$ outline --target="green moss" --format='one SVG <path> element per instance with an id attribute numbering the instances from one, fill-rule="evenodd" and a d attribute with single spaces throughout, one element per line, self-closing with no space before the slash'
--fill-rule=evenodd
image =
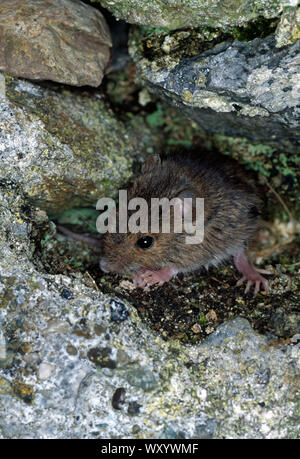
<path id="1" fill-rule="evenodd" d="M 164 125 L 165 121 L 164 111 L 163 111 L 161 103 L 157 103 L 156 110 L 146 116 L 146 120 L 150 127 L 153 128 L 160 127 Z"/>
<path id="2" fill-rule="evenodd" d="M 73 225 L 82 226 L 86 232 L 96 232 L 96 221 L 100 213 L 94 209 L 90 208 L 76 208 L 74 209 L 69 209 L 59 214 L 50 216 L 50 218 L 54 219 L 58 223 L 62 225 Z"/>
<path id="3" fill-rule="evenodd" d="M 200 316 L 198 319 L 199 324 L 202 326 L 206 326 L 208 322 L 207 318 L 204 316 Z"/>
<path id="4" fill-rule="evenodd" d="M 267 180 L 280 196 L 284 197 L 284 200 L 291 211 L 295 218 L 300 218 L 300 193 L 299 189 L 300 177 L 300 157 L 297 153 L 291 154 L 276 149 L 268 145 L 260 144 L 254 144 L 244 138 L 236 138 L 219 135 L 211 136 L 212 142 L 209 147 L 215 146 L 222 153 L 232 157 L 245 166 L 245 168 L 256 173 L 257 182 L 260 182 L 268 190 Z M 286 220 L 287 216 L 282 206 L 271 193 L 265 193 L 265 198 L 266 202 L 264 218 L 272 219 L 276 217 Z"/>

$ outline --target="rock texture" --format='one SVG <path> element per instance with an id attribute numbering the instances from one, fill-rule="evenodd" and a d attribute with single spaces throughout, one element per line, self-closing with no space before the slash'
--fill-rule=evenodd
<path id="1" fill-rule="evenodd" d="M 293 43 L 300 38 L 300 7 L 296 7 L 292 8 L 287 8 L 283 13 L 281 17 L 275 34 L 276 38 L 276 46 L 279 47 L 285 46 Z"/>
<path id="2" fill-rule="evenodd" d="M 136 30 L 132 35 L 130 50 L 137 65 L 137 71 L 140 79 L 153 92 L 177 107 L 209 133 L 218 133 L 233 136 L 246 137 L 255 142 L 270 143 L 275 146 L 290 151 L 299 151 L 300 145 L 300 64 L 299 60 L 300 44 L 299 40 L 289 47 L 277 48 L 273 35 L 244 42 L 227 40 L 217 44 L 210 38 L 203 42 L 203 50 L 191 57 L 186 57 L 184 53 L 188 45 L 188 36 L 158 35 L 157 44 L 152 46 L 148 37 Z M 180 40 L 185 40 L 185 48 L 180 52 Z"/>
<path id="3" fill-rule="evenodd" d="M 241 25 L 255 19 L 259 16 L 263 16 L 267 18 L 271 18 L 279 15 L 284 5 L 294 4 L 293 0 L 288 1 L 276 0 L 212 0 L 153 0 L 149 3 L 142 0 L 98 0 L 102 6 L 108 9 L 119 19 L 123 19 L 130 23 L 172 29 L 195 27 L 201 25 L 205 25 L 213 27 L 221 27 L 233 25 Z"/>
<path id="4" fill-rule="evenodd" d="M 267 338 L 256 334 L 245 319 L 237 318 L 221 325 L 203 344 L 185 346 L 175 341 L 166 342 L 151 332 L 140 320 L 131 306 L 120 298 L 112 298 L 88 286 L 89 279 L 84 276 L 71 277 L 46 274 L 35 262 L 35 247 L 32 235 L 41 220 L 41 213 L 29 206 L 20 193 L 11 183 L 1 182 L 0 191 L 0 254 L 0 438 L 266 438 L 299 438 L 300 381 L 299 364 L 300 359 L 299 334 L 287 344 L 272 345 Z"/>
<path id="5" fill-rule="evenodd" d="M 0 100 L 0 179 L 11 181 L 21 188 L 30 200 L 52 214 L 74 207 L 89 205 L 95 205 L 100 196 L 109 196 L 122 184 L 128 180 L 132 173 L 132 163 L 138 156 L 142 157 L 144 144 L 137 133 L 129 130 L 107 109 L 103 101 L 87 94 L 54 91 L 22 80 L 1 76 L 2 96 Z"/>
<path id="6" fill-rule="evenodd" d="M 101 83 L 104 70 L 110 60 L 110 49 L 112 44 L 108 27 L 102 14 L 97 10 L 76 0 L 1 0 L 0 19 L 0 70 L 15 76 L 37 80 L 51 80 L 62 83 L 78 86 L 88 85 L 96 87 Z"/>

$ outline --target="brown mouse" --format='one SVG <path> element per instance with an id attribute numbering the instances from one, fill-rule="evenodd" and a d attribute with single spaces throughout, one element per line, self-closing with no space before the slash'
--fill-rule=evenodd
<path id="1" fill-rule="evenodd" d="M 216 266 L 232 257 L 237 268 L 242 274 L 242 278 L 238 281 L 237 286 L 247 280 L 245 292 L 248 292 L 253 284 L 255 295 L 262 286 L 265 291 L 269 291 L 268 282 L 259 272 L 270 274 L 266 271 L 256 269 L 247 259 L 245 252 L 249 240 L 256 231 L 259 212 L 260 201 L 254 184 L 236 163 L 221 156 L 206 156 L 187 152 L 162 159 L 158 156 L 150 156 L 143 165 L 141 174 L 128 191 L 128 200 L 135 197 L 143 197 L 149 204 L 149 214 L 151 211 L 150 198 L 171 198 L 176 197 L 183 201 L 184 197 L 204 198 L 204 240 L 198 244 L 186 245 L 186 233 L 167 233 L 106 233 L 103 240 L 103 256 L 100 261 L 100 267 L 104 272 L 133 273 L 135 285 L 146 290 L 153 284 L 162 285 L 180 272 L 190 272 L 203 267 Z M 173 214 L 177 211 L 174 207 Z"/>

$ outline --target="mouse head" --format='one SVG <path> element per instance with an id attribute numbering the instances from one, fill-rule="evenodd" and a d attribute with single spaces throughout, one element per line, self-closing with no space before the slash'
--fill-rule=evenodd
<path id="1" fill-rule="evenodd" d="M 104 272 L 133 273 L 145 268 L 156 270 L 171 266 L 184 268 L 186 257 L 190 256 L 191 250 L 187 246 L 184 232 L 175 232 L 175 217 L 180 221 L 188 214 L 193 214 L 192 199 L 188 205 L 185 198 L 195 198 L 195 191 L 186 182 L 184 178 L 179 182 L 177 173 L 165 162 L 161 162 L 159 156 L 151 156 L 142 166 L 142 174 L 134 183 L 128 191 L 128 208 L 127 213 L 128 231 L 123 233 L 119 231 L 118 220 L 120 216 L 120 209 L 116 216 L 117 224 L 115 233 L 107 232 L 103 239 L 103 256 L 100 261 L 100 267 Z M 166 207 L 160 206 L 153 208 L 153 197 L 157 201 L 167 197 L 168 202 L 175 198 L 174 205 L 169 206 L 169 225 L 165 226 Z M 135 205 L 135 198 L 142 198 L 146 206 L 140 206 L 136 212 L 130 209 L 130 201 Z M 132 222 L 137 223 L 132 232 Z"/>

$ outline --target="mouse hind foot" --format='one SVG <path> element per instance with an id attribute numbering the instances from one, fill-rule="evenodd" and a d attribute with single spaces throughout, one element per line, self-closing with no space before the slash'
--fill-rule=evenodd
<path id="1" fill-rule="evenodd" d="M 247 280 L 246 288 L 245 289 L 245 293 L 249 292 L 252 286 L 254 286 L 254 296 L 259 292 L 261 288 L 267 292 L 271 291 L 270 290 L 268 280 L 259 273 L 268 274 L 272 274 L 271 272 L 261 269 L 256 268 L 248 261 L 244 251 L 243 251 L 234 257 L 234 263 L 239 272 L 241 272 L 243 276 L 237 283 L 236 285 L 240 285 Z"/>

